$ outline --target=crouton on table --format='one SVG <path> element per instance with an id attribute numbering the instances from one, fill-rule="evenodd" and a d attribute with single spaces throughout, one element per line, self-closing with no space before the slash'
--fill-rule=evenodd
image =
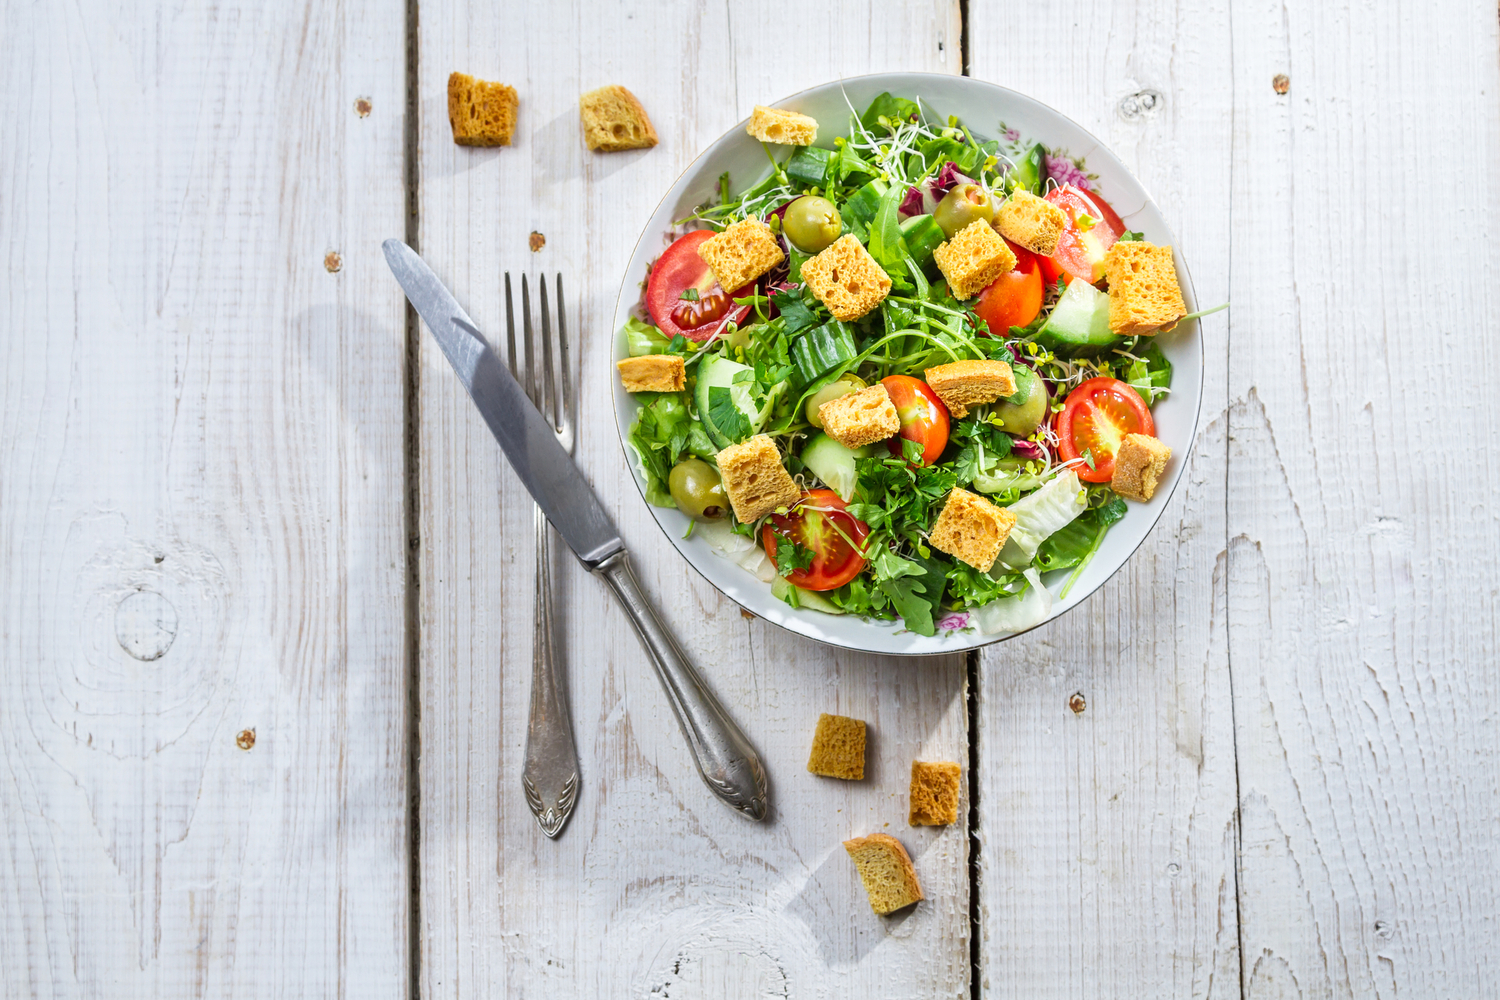
<path id="1" fill-rule="evenodd" d="M 625 389 L 630 392 L 650 391 L 671 392 L 683 390 L 685 383 L 685 363 L 683 357 L 676 355 L 647 355 L 623 359 L 616 364 Z"/>
<path id="2" fill-rule="evenodd" d="M 849 780 L 862 780 L 864 776 L 866 737 L 866 723 L 860 720 L 824 713 L 819 716 L 807 768 L 812 774 Z"/>
<path id="3" fill-rule="evenodd" d="M 909 825 L 948 825 L 957 821 L 961 770 L 959 763 L 946 761 L 928 762 L 914 760 L 912 764 L 909 800 Z"/>
<path id="4" fill-rule="evenodd" d="M 888 295 L 892 285 L 890 278 L 855 236 L 846 234 L 815 256 L 802 264 L 801 275 L 806 285 L 837 319 L 847 322 L 861 318 L 879 305 Z"/>
<path id="5" fill-rule="evenodd" d="M 886 834 L 876 833 L 854 838 L 843 843 L 856 866 L 874 912 L 884 915 L 906 907 L 924 898 L 915 870 L 908 853 L 900 842 Z"/>
<path id="6" fill-rule="evenodd" d="M 768 435 L 756 435 L 742 443 L 731 445 L 719 451 L 716 457 L 724 488 L 737 519 L 742 523 L 750 524 L 779 508 L 791 506 L 800 499 L 801 491 L 786 470 L 775 444 Z"/>
<path id="7" fill-rule="evenodd" d="M 1114 243 L 1105 255 L 1104 268 L 1109 286 L 1109 327 L 1112 332 L 1121 336 L 1152 334 L 1185 316 L 1186 309 L 1175 270 L 1172 248 L 1139 241 Z"/>
<path id="8" fill-rule="evenodd" d="M 1067 226 L 1067 217 L 1061 208 L 1027 191 L 1017 190 L 996 209 L 993 225 L 1006 238 L 1042 256 L 1052 256 L 1056 251 L 1059 238 Z"/>
<path id="9" fill-rule="evenodd" d="M 1171 454 L 1169 446 L 1153 436 L 1134 433 L 1126 435 L 1116 453 L 1111 488 L 1121 496 L 1140 502 L 1147 502 L 1152 498 Z"/>
<path id="10" fill-rule="evenodd" d="M 966 416 L 970 406 L 991 402 L 1015 394 L 1017 389 L 1014 374 L 1008 363 L 991 360 L 963 360 L 926 369 L 924 373 L 925 380 L 956 419 Z"/>
<path id="11" fill-rule="evenodd" d="M 511 144 L 517 116 L 518 98 L 514 88 L 505 84 L 480 80 L 459 72 L 452 72 L 448 81 L 448 110 L 453 137 L 456 144 L 470 146 L 507 146 Z"/>
<path id="12" fill-rule="evenodd" d="M 818 124 L 812 117 L 791 111 L 756 105 L 747 124 L 747 133 L 764 142 L 791 145 L 809 145 L 816 140 Z"/>
<path id="13" fill-rule="evenodd" d="M 654 147 L 658 142 L 658 136 L 644 108 L 632 92 L 622 86 L 606 86 L 581 95 L 579 104 L 586 145 L 590 150 L 608 152 Z"/>
<path id="14" fill-rule="evenodd" d="M 946 504 L 929 532 L 929 540 L 932 546 L 983 572 L 990 570 L 1016 521 L 1015 515 L 983 498 L 960 488 L 954 488 L 950 493 Z"/>
<path id="15" fill-rule="evenodd" d="M 828 435 L 848 448 L 856 448 L 889 438 L 900 431 L 900 419 L 892 400 L 884 385 L 878 383 L 824 403 L 817 411 Z"/>
<path id="16" fill-rule="evenodd" d="M 972 298 L 990 284 L 1016 267 L 1016 257 L 1002 237 L 984 220 L 975 220 L 936 249 L 934 259 L 947 281 L 951 292 L 958 299 Z"/>
<path id="17" fill-rule="evenodd" d="M 785 256 L 780 244 L 767 224 L 757 219 L 746 219 L 731 225 L 721 232 L 705 241 L 698 248 L 699 257 L 707 264 L 726 293 L 737 291 L 782 262 Z"/>

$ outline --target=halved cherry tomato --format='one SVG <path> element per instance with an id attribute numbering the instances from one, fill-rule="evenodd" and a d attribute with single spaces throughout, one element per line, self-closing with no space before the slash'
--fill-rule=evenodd
<path id="1" fill-rule="evenodd" d="M 1071 391 L 1055 420 L 1055 430 L 1059 439 L 1058 454 L 1063 461 L 1079 458 L 1086 450 L 1093 462 L 1093 469 L 1086 462 L 1076 468 L 1079 478 L 1087 482 L 1100 483 L 1109 481 L 1113 475 L 1116 451 L 1127 434 L 1136 433 L 1155 436 L 1154 421 L 1141 396 L 1126 383 L 1113 378 L 1097 377 L 1084 382 Z"/>
<path id="2" fill-rule="evenodd" d="M 1099 195 L 1068 185 L 1047 192 L 1046 200 L 1062 208 L 1068 218 L 1068 226 L 1059 237 L 1058 246 L 1053 256 L 1042 260 L 1043 274 L 1048 284 L 1053 284 L 1059 276 L 1080 277 L 1092 283 L 1103 277 L 1103 259 L 1107 250 L 1126 230 L 1125 223 Z"/>
<path id="3" fill-rule="evenodd" d="M 948 410 L 933 390 L 919 378 L 903 375 L 891 375 L 881 380 L 895 406 L 901 425 L 899 436 L 889 439 L 887 443 L 892 454 L 899 457 L 903 454 L 901 440 L 905 439 L 917 442 L 923 449 L 920 465 L 929 465 L 940 456 L 948 440 L 950 419 Z"/>
<path id="4" fill-rule="evenodd" d="M 766 553 L 774 562 L 778 538 L 790 538 L 814 552 L 812 562 L 806 569 L 794 570 L 785 578 L 795 586 L 814 591 L 834 590 L 852 580 L 867 564 L 859 551 L 870 530 L 864 522 L 847 513 L 844 501 L 830 489 L 803 491 L 801 502 L 785 515 L 771 515 L 763 525 L 762 538 Z"/>
<path id="5" fill-rule="evenodd" d="M 670 339 L 679 333 L 691 341 L 705 342 L 721 325 L 733 309 L 732 320 L 739 322 L 749 310 L 747 306 L 735 307 L 730 299 L 751 294 L 753 283 L 728 296 L 698 253 L 700 245 L 715 234 L 709 230 L 696 230 L 679 238 L 665 250 L 652 268 L 647 285 L 645 300 L 651 318 L 663 335 Z M 690 288 L 696 290 L 697 298 L 683 299 L 683 294 Z"/>
<path id="6" fill-rule="evenodd" d="M 975 313 L 986 323 L 992 336 L 1009 338 L 1011 326 L 1025 326 L 1033 321 L 1039 313 L 1043 304 L 1044 290 L 1041 265 L 1036 254 L 1006 239 L 1007 243 L 1015 255 L 1017 263 L 1013 270 L 1003 275 L 981 292 L 974 308 Z"/>

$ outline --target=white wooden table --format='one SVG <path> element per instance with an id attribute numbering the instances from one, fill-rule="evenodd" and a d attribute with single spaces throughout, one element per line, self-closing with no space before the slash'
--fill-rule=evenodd
<path id="1" fill-rule="evenodd" d="M 1500 359 L 1500 33 L 1494 4 L 960 2 L 511 3 L 178 1 L 158 5 L 0 4 L 0 318 L 0 993 L 7 997 L 1486 997 L 1500 995 L 1500 655 L 1496 651 L 1500 511 L 1489 477 L 1500 434 L 1492 384 Z M 824 649 L 742 616 L 665 546 L 627 475 L 607 405 L 609 321 L 623 265 L 651 208 L 700 148 L 761 103 L 843 74 L 965 71 L 1028 92 L 1085 125 L 1131 164 L 1170 219 L 1204 302 L 1234 301 L 1205 325 L 1207 397 L 1187 480 L 1151 539 L 1111 583 L 1068 617 L 968 660 L 883 660 Z M 584 773 L 580 806 L 559 842 L 542 836 L 519 794 L 530 657 L 532 533 L 524 494 L 383 265 L 380 240 L 411 237 L 484 327 L 501 325 L 501 272 L 562 272 L 584 359 L 580 461 L 610 506 L 658 603 L 768 762 L 774 807 L 765 824 L 749 824 L 706 795 L 626 619 L 574 565 L 565 574 L 568 678 Z M 901 919 L 873 917 L 839 841 L 889 825 L 911 848 L 930 899 Z M 516 84 L 523 102 L 517 144 L 497 151 L 455 148 L 445 115 L 445 78 L 454 68 Z M 582 149 L 577 94 L 610 82 L 640 94 L 662 137 L 655 150 L 605 156 Z M 913 756 L 965 762 L 970 821 L 947 829 L 904 826 L 905 772 Z M 818 711 L 856 715 L 872 723 L 870 778 L 855 786 L 812 780 L 802 768 Z"/>

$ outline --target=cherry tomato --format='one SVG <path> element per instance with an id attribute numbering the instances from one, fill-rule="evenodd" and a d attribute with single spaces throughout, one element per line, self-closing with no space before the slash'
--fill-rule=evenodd
<path id="1" fill-rule="evenodd" d="M 1155 436 L 1155 429 L 1151 413 L 1138 393 L 1126 383 L 1113 378 L 1097 377 L 1084 382 L 1072 390 L 1054 421 L 1059 442 L 1057 452 L 1063 461 L 1079 458 L 1086 449 L 1093 461 L 1093 469 L 1085 463 L 1075 469 L 1081 480 L 1096 483 L 1109 482 L 1113 475 L 1116 451 L 1127 434 L 1136 433 Z"/>
<path id="2" fill-rule="evenodd" d="M 940 456 L 948 440 L 950 418 L 946 407 L 932 389 L 920 379 L 904 375 L 891 375 L 881 380 L 896 408 L 901 425 L 899 436 L 891 438 L 887 443 L 892 454 L 898 457 L 903 455 L 901 439 L 913 440 L 923 448 L 920 465 L 929 465 Z"/>
<path id="3" fill-rule="evenodd" d="M 814 552 L 808 568 L 795 570 L 785 577 L 791 584 L 808 590 L 821 591 L 837 589 L 854 578 L 867 563 L 859 551 L 870 531 L 866 524 L 847 513 L 844 501 L 830 489 L 803 491 L 801 502 L 785 515 L 772 514 L 763 525 L 762 538 L 766 553 L 774 562 L 778 538 L 790 538 Z"/>
<path id="4" fill-rule="evenodd" d="M 1068 185 L 1048 191 L 1046 200 L 1062 208 L 1068 218 L 1068 226 L 1059 237 L 1058 246 L 1052 257 L 1043 261 L 1043 274 L 1050 285 L 1061 275 L 1083 278 L 1092 283 L 1103 277 L 1103 259 L 1107 250 L 1126 230 L 1125 224 L 1109 205 L 1096 194 Z"/>
<path id="5" fill-rule="evenodd" d="M 986 323 L 992 336 L 1009 337 L 1011 326 L 1025 326 L 1033 321 L 1040 312 L 1044 297 L 1041 262 L 1034 253 L 1006 239 L 1007 243 L 1015 255 L 1017 263 L 1013 270 L 1003 275 L 981 292 L 974 308 L 975 313 Z"/>
<path id="6" fill-rule="evenodd" d="M 727 314 L 733 313 L 731 318 L 738 322 L 749 312 L 748 307 L 735 307 L 730 299 L 751 294 L 753 283 L 728 296 L 715 279 L 711 270 L 698 254 L 700 245 L 715 234 L 709 230 L 696 230 L 678 239 L 665 250 L 652 268 L 647 285 L 645 300 L 651 318 L 663 335 L 669 339 L 678 334 L 697 342 L 706 341 L 723 323 Z M 695 289 L 698 298 L 682 298 L 687 289 Z"/>

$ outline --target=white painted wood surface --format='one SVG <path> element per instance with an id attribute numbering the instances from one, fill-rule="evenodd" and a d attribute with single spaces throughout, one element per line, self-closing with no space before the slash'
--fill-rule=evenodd
<path id="1" fill-rule="evenodd" d="M 656 201 L 703 146 L 747 115 L 750 107 L 838 75 L 901 67 L 959 71 L 957 3 L 873 18 L 865 5 L 783 4 L 706 9 L 684 1 L 644 10 L 630 6 L 424 4 L 421 22 L 421 250 L 484 330 L 503 332 L 502 271 L 563 273 L 572 324 L 581 339 L 582 413 L 578 455 L 635 553 L 644 585 L 760 752 L 770 773 L 772 813 L 761 825 L 742 819 L 709 794 L 694 770 L 663 694 L 630 627 L 603 588 L 566 557 L 570 691 L 582 765 L 580 805 L 556 843 L 541 835 L 521 795 L 533 596 L 531 515 L 525 495 L 438 351 L 424 332 L 422 380 L 422 988 L 428 998 L 472 996 L 964 996 L 969 986 L 966 829 L 906 826 L 906 776 L 913 758 L 966 760 L 966 673 L 962 658 L 917 663 L 837 653 L 751 620 L 692 573 L 660 535 L 627 472 L 610 407 L 612 315 L 625 263 Z M 515 84 L 522 95 L 517 142 L 510 148 L 476 151 L 453 146 L 444 109 L 446 77 L 454 69 Z M 909 846 L 931 901 L 895 921 L 872 914 L 841 840 L 887 829 Z M 590 154 L 580 141 L 578 94 L 612 82 L 638 94 L 662 138 L 654 150 Z M 871 723 L 869 776 L 858 785 L 814 777 L 805 770 L 812 729 L 820 710 L 857 716 Z M 545 250 L 527 250 L 534 229 L 546 236 Z"/>
<path id="2" fill-rule="evenodd" d="M 626 474 L 604 392 L 617 278 L 648 210 L 698 150 L 760 102 L 845 73 L 959 67 L 960 7 L 942 0 L 896 4 L 459 5 L 420 4 L 420 247 L 487 329 L 501 330 L 500 271 L 563 273 L 584 371 L 582 462 L 613 509 L 651 593 L 768 762 L 774 813 L 758 827 L 731 814 L 703 789 L 633 634 L 600 587 L 564 559 L 572 702 L 584 772 L 579 810 L 558 843 L 539 834 L 518 789 L 530 657 L 531 529 L 525 497 L 424 331 L 420 373 L 420 899 L 408 908 L 403 515 L 404 312 L 377 245 L 403 232 L 404 6 L 170 4 L 146 15 L 96 4 L 4 8 L 0 215 L 6 258 L 0 379 L 0 996 L 79 996 L 628 996 L 949 997 L 969 994 L 967 832 L 905 828 L 905 771 L 912 757 L 968 759 L 963 663 L 880 660 L 827 651 L 741 616 L 665 548 Z M 967 29 L 973 74 L 1030 93 L 1083 123 L 1131 164 L 1171 220 L 1203 301 L 1235 305 L 1203 326 L 1209 383 L 1190 478 L 1130 567 L 1067 619 L 983 654 L 978 702 L 981 996 L 1464 997 L 1493 993 L 1500 926 L 1496 514 L 1480 475 L 1500 433 L 1488 396 L 1500 255 L 1486 235 L 1500 220 L 1500 35 L 1493 7 L 1105 4 L 1003 6 L 972 0 Z M 839 840 L 888 828 L 911 846 L 931 901 L 896 922 L 871 916 Z M 458 150 L 448 137 L 443 84 L 451 68 L 515 83 L 524 101 L 516 147 Z M 589 155 L 578 138 L 577 93 L 608 82 L 632 87 L 652 113 L 663 142 L 650 152 Z M 813 719 L 825 709 L 871 721 L 871 777 L 853 787 L 803 771 Z M 1121 114 L 1120 99 L 1149 90 L 1161 98 L 1146 114 Z M 409 983 L 408 920 L 419 920 L 419 981 Z"/>
<path id="3" fill-rule="evenodd" d="M 1250 997 L 1491 996 L 1499 989 L 1500 654 L 1496 651 L 1500 527 L 1486 463 L 1500 436 L 1493 400 L 1500 254 L 1485 234 L 1500 224 L 1500 48 L 1495 4 L 1381 4 L 1376 17 L 1312 5 L 1237 4 L 1233 11 L 1234 168 L 1228 510 L 1229 649 L 1233 673 L 1241 803 L 1241 909 L 1245 994 Z M 1289 75 L 1290 91 L 1279 98 L 1267 83 L 1277 71 Z"/>
<path id="4" fill-rule="evenodd" d="M 401 177 L 404 94 L 403 5 L 176 3 L 144 7 L 98 4 L 6 4 L 0 92 L 0 224 L 5 262 L 0 288 L 0 843 L 0 994 L 9 997 L 401 997 L 407 993 L 402 476 L 404 308 L 378 253 L 378 237 L 403 225 Z M 342 270 L 325 270 L 327 252 L 342 254 Z"/>

